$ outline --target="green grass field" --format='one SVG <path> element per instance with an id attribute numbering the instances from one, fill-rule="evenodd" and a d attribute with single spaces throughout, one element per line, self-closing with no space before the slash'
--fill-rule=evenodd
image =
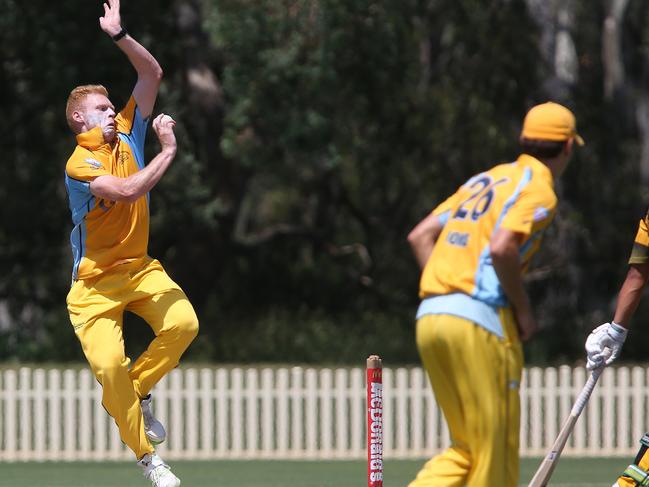
<path id="1" fill-rule="evenodd" d="M 366 485 L 365 463 L 356 461 L 215 461 L 211 462 L 173 462 L 174 470 L 182 480 L 183 487 L 362 487 Z M 141 477 L 140 470 L 133 463 L 101 463 L 55 463 L 0 463 L 0 487 L 146 487 L 150 484 Z M 625 459 L 579 459 L 563 458 L 557 468 L 551 482 L 552 487 L 610 487 L 618 473 L 626 466 Z M 417 472 L 423 461 L 402 461 L 392 460 L 385 463 L 385 487 L 405 487 Z M 521 468 L 521 485 L 526 486 L 541 459 L 524 459 Z"/>

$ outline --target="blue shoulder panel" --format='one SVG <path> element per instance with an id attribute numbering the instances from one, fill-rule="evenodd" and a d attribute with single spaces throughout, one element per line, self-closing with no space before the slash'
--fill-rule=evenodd
<path id="1" fill-rule="evenodd" d="M 121 140 L 129 144 L 136 159 L 136 161 L 140 170 L 145 167 L 144 150 L 144 145 L 149 118 L 143 119 L 139 108 L 136 105 L 133 123 L 130 134 L 118 133 Z"/>
<path id="2" fill-rule="evenodd" d="M 86 244 L 86 235 L 85 216 L 95 207 L 95 198 L 90 191 L 89 186 L 89 182 L 77 180 L 69 177 L 66 172 L 65 177 L 65 183 L 68 194 L 70 211 L 71 211 L 74 227 L 71 233 L 70 239 L 73 256 L 73 268 L 72 277 L 75 281 L 78 274 L 78 270 L 81 260 L 85 254 Z"/>
<path id="3" fill-rule="evenodd" d="M 449 219 L 451 212 L 451 210 L 448 210 L 438 215 L 438 218 L 442 226 L 445 226 L 447 223 Z"/>
<path id="4" fill-rule="evenodd" d="M 475 287 L 472 296 L 481 301 L 494 306 L 506 306 L 508 302 L 498 278 L 491 258 L 489 244 L 483 250 L 480 256 L 475 281 Z M 532 179 L 532 172 L 530 168 L 525 168 L 523 175 L 514 192 L 506 202 L 503 208 L 493 231 L 495 233 L 498 229 L 504 217 L 516 201 L 522 190 Z"/>

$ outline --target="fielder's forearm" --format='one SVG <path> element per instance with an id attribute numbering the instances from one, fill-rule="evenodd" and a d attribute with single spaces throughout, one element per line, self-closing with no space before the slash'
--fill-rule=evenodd
<path id="1" fill-rule="evenodd" d="M 414 241 L 410 241 L 411 250 L 421 270 L 425 267 L 426 263 L 432 252 L 435 242 L 435 241 L 430 238 L 424 238 Z"/>
<path id="2" fill-rule="evenodd" d="M 435 244 L 443 228 L 442 224 L 437 216 L 430 214 L 419 223 L 409 234 L 407 238 L 414 256 L 421 270 L 423 270 L 433 250 Z"/>
<path id="3" fill-rule="evenodd" d="M 642 264 L 638 265 L 631 265 L 629 269 L 625 280 L 619 292 L 614 318 L 614 322 L 627 328 L 630 326 L 630 321 L 638 306 L 640 301 L 649 276 L 649 264 Z"/>
<path id="4" fill-rule="evenodd" d="M 507 240 L 500 241 L 496 247 L 492 247 L 491 252 L 492 262 L 500 283 L 510 303 L 514 309 L 524 312 L 529 312 L 531 309 L 530 301 L 523 283 L 519 253 L 519 247 L 515 239 Z"/>

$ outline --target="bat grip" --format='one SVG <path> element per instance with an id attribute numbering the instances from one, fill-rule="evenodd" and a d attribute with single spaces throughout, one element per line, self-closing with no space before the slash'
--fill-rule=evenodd
<path id="1" fill-rule="evenodd" d="M 571 415 L 576 417 L 580 415 L 586 404 L 599 378 L 603 371 L 604 367 L 601 367 L 594 370 L 576 400 L 571 411 Z"/>

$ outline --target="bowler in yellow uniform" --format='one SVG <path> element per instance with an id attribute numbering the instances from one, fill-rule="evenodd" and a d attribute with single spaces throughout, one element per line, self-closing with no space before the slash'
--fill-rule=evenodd
<path id="1" fill-rule="evenodd" d="M 587 360 L 587 369 L 592 370 L 609 365 L 618 357 L 627 335 L 631 320 L 639 304 L 649 279 L 649 208 L 640 220 L 630 256 L 628 262 L 629 266 L 626 277 L 619 291 L 614 316 L 611 322 L 603 324 L 594 329 L 588 337 L 586 342 Z M 614 485 L 616 487 L 649 486 L 649 431 L 643 435 L 640 441 L 640 448 L 633 463 L 627 467 Z"/>
<path id="2" fill-rule="evenodd" d="M 580 145 L 584 143 L 576 131 L 574 116 L 568 109 L 556 103 L 548 102 L 534 107 L 526 114 L 520 138 L 522 152 L 516 161 L 499 165 L 472 177 L 445 201 L 439 205 L 410 232 L 408 240 L 422 271 L 420 283 L 421 303 L 417 312 L 416 339 L 421 359 L 430 379 L 436 399 L 448 424 L 452 446 L 427 462 L 408 487 L 513 487 L 517 485 L 519 473 L 519 391 L 523 362 L 521 341 L 530 338 L 538 328 L 521 278 L 540 245 L 543 232 L 554 218 L 557 202 L 553 183 L 563 172 L 571 157 L 574 142 Z"/>
<path id="3" fill-rule="evenodd" d="M 67 306 L 73 327 L 92 370 L 103 389 L 102 404 L 117 423 L 122 441 L 134 452 L 145 477 L 156 487 L 177 487 L 181 482 L 155 452 L 155 444 L 165 441 L 166 431 L 152 413 L 150 391 L 165 374 L 178 365 L 180 357 L 197 334 L 198 322 L 194 309 L 181 289 L 166 273 L 160 263 L 148 255 L 149 221 L 149 193 L 171 164 L 176 154 L 175 121 L 162 113 L 151 123 L 161 145 L 160 152 L 146 165 L 144 158 L 144 139 L 163 71 L 153 56 L 127 33 L 121 24 L 119 0 L 107 0 L 99 25 L 126 55 L 137 72 L 137 81 L 126 107 L 117 114 L 105 88 L 100 85 L 84 85 L 73 89 L 67 101 L 66 116 L 71 129 L 76 135 L 77 145 L 65 168 L 65 179 L 74 228 L 71 233 L 73 260 L 72 285 L 67 298 Z M 122 331 L 123 315 L 126 310 L 141 316 L 152 328 L 155 338 L 133 364 L 125 354 Z"/>

